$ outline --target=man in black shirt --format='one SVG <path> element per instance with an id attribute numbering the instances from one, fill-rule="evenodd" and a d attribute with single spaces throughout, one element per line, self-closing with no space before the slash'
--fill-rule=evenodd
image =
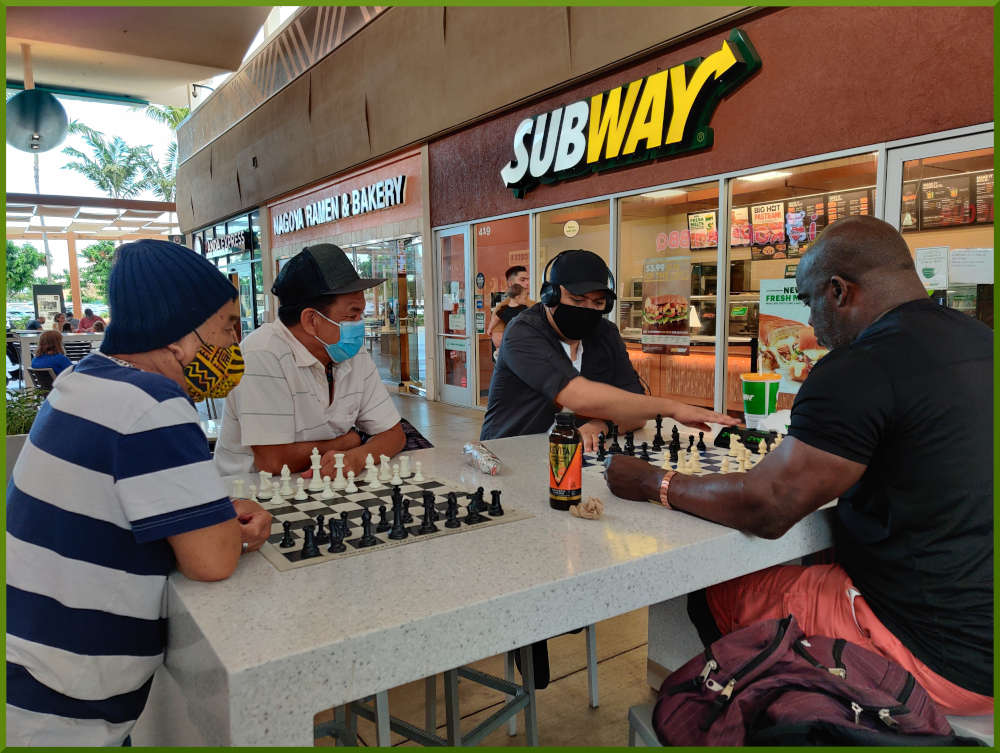
<path id="1" fill-rule="evenodd" d="M 703 637 L 791 611 L 807 632 L 845 638 L 895 660 L 909 670 L 946 712 L 964 714 L 992 713 L 993 620 L 992 447 L 992 333 L 984 324 L 928 300 L 903 237 L 888 224 L 870 217 L 849 217 L 830 225 L 800 263 L 797 272 L 799 296 L 810 308 L 810 322 L 821 345 L 832 348 L 803 383 L 792 408 L 790 437 L 747 473 L 690 477 L 655 468 L 627 457 L 613 458 L 605 475 L 614 494 L 632 499 L 657 499 L 668 506 L 768 538 L 778 538 L 804 516 L 837 497 L 835 564 L 773 568 L 708 589 L 704 597 L 716 625 L 700 625 Z"/>
<path id="2" fill-rule="evenodd" d="M 607 430 L 606 419 L 617 423 L 622 432 L 637 429 L 659 413 L 696 428 L 707 429 L 706 421 L 730 426 L 736 421 L 725 415 L 665 398 L 647 396 L 639 381 L 617 328 L 604 317 L 616 295 L 609 284 L 610 272 L 601 257 L 587 250 L 565 250 L 551 264 L 551 272 L 542 289 L 542 301 L 519 314 L 507 327 L 490 384 L 488 405 L 481 433 L 481 440 L 548 432 L 561 406 L 587 419 L 579 426 L 587 452 L 595 449 L 598 434 Z"/>

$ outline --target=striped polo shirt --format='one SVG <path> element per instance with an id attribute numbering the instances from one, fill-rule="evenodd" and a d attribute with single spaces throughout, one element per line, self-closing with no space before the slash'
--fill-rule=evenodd
<path id="1" fill-rule="evenodd" d="M 176 561 L 166 538 L 229 520 L 236 514 L 215 469 L 192 403 L 178 384 L 161 375 L 122 365 L 97 352 L 58 377 L 29 434 L 7 488 L 7 689 L 6 728 L 8 745 L 121 745 L 144 707 L 155 670 L 162 663 L 166 631 L 165 582 Z"/>
<path id="2" fill-rule="evenodd" d="M 354 427 L 372 436 L 387 431 L 400 422 L 400 416 L 381 379 L 371 355 L 362 348 L 354 357 L 334 366 L 334 400 L 330 401 L 326 367 L 279 321 L 262 325 L 239 344 L 247 366 L 240 383 L 227 397 L 222 426 L 215 450 L 215 461 L 220 473 L 226 476 L 256 472 L 252 450 L 253 445 L 283 445 L 295 442 L 326 441 L 343 435 Z"/>

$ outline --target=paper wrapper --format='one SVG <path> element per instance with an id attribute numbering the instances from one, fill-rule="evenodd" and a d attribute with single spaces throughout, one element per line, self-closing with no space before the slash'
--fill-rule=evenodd
<path id="1" fill-rule="evenodd" d="M 591 497 L 577 505 L 574 505 L 569 508 L 570 513 L 575 517 L 594 520 L 600 519 L 603 514 L 604 506 L 602 501 L 595 497 Z"/>

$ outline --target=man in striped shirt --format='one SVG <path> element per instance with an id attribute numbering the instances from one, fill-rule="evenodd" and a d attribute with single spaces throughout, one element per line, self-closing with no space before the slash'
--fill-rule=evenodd
<path id="1" fill-rule="evenodd" d="M 187 248 L 163 241 L 140 241 L 122 246 L 110 278 L 109 295 L 113 319 L 100 350 L 59 376 L 33 425 L 7 487 L 7 668 L 6 743 L 13 746 L 123 745 L 145 704 L 155 671 L 162 664 L 166 630 L 164 600 L 166 579 L 175 566 L 190 579 L 212 581 L 232 575 L 241 553 L 259 548 L 270 532 L 271 515 L 250 500 L 230 500 L 215 469 L 186 387 L 189 366 L 197 354 L 234 346 L 236 289 L 210 263 Z"/>
<path id="2" fill-rule="evenodd" d="M 284 265 L 271 290 L 279 299 L 279 321 L 265 324 L 245 338 L 242 345 L 247 370 L 239 385 L 227 398 L 222 427 L 215 451 L 216 466 L 224 476 L 265 470 L 277 474 L 285 464 L 293 472 L 308 471 L 313 447 L 322 454 L 322 474 L 334 477 L 335 454 L 344 453 L 344 474 L 353 471 L 360 476 L 367 454 L 393 456 L 402 450 L 406 441 L 399 417 L 370 355 L 362 347 L 365 326 L 361 319 L 366 304 L 363 291 L 384 281 L 380 279 L 361 279 L 343 250 L 332 244 L 319 244 L 304 249 Z M 357 429 L 371 437 L 362 445 Z"/>

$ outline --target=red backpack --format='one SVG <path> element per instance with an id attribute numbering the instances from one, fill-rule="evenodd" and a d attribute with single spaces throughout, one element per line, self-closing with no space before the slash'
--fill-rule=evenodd
<path id="1" fill-rule="evenodd" d="M 780 745 L 981 745 L 979 741 L 955 736 L 943 714 L 911 674 L 896 663 L 842 639 L 804 635 L 791 614 L 783 619 L 760 622 L 722 637 L 665 680 L 653 712 L 653 726 L 661 743 L 674 746 Z"/>

